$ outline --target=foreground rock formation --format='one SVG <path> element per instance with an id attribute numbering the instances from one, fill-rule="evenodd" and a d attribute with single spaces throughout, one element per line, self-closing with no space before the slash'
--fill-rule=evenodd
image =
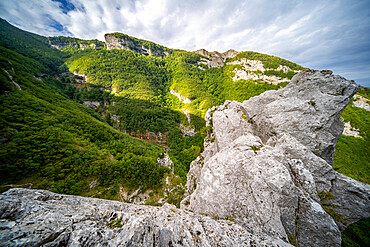
<path id="1" fill-rule="evenodd" d="M 188 196 L 182 203 L 182 208 L 223 218 L 231 218 L 254 233 L 265 233 L 288 242 L 297 243 L 301 246 L 341 246 L 341 232 L 348 225 L 362 218 L 370 216 L 370 186 L 354 180 L 336 172 L 332 168 L 335 144 L 344 130 L 339 116 L 358 89 L 357 85 L 339 76 L 332 75 L 330 71 L 315 71 L 307 70 L 296 75 L 288 86 L 278 91 L 269 91 L 242 103 L 228 101 L 222 106 L 214 107 L 207 112 L 206 119 L 213 128 L 213 132 L 202 156 L 192 163 L 188 176 Z"/>
<path id="2" fill-rule="evenodd" d="M 306 71 L 297 74 L 286 88 L 276 91 L 269 91 L 242 103 L 227 101 L 224 105 L 211 108 L 206 115 L 207 124 L 213 126 L 213 133 L 208 137 L 203 154 L 192 163 L 188 176 L 188 195 L 181 203 L 181 210 L 167 204 L 162 207 L 143 206 L 83 197 L 59 195 L 46 191 L 23 189 L 12 189 L 0 195 L 0 246 L 66 246 L 273 246 L 288 246 L 292 244 L 302 246 L 341 246 L 341 232 L 350 224 L 364 217 L 370 217 L 370 186 L 359 182 L 338 173 L 332 169 L 334 147 L 343 130 L 340 114 L 358 89 L 357 85 L 327 71 Z"/>
<path id="3" fill-rule="evenodd" d="M 257 246 L 288 246 L 289 244 L 277 239 L 272 238 L 265 234 L 253 234 L 247 231 L 244 227 L 226 220 L 217 221 L 209 217 L 178 209 L 172 205 L 166 204 L 162 207 L 143 206 L 99 199 L 54 194 L 48 191 L 21 189 L 11 189 L 0 196 L 0 246 Z"/>

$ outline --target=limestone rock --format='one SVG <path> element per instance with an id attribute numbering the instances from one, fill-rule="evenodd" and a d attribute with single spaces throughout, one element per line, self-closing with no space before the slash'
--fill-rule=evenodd
<path id="1" fill-rule="evenodd" d="M 289 244 L 262 234 L 252 234 L 241 226 L 230 221 L 224 220 L 217 221 L 209 217 L 178 209 L 174 205 L 166 204 L 161 207 L 143 206 L 99 199 L 54 194 L 48 191 L 23 189 L 12 189 L 0 195 L 0 246 L 290 246 Z M 109 222 L 113 228 L 108 227 Z"/>
<path id="2" fill-rule="evenodd" d="M 340 114 L 358 89 L 357 85 L 339 76 L 333 75 L 331 71 L 315 71 L 307 70 L 296 75 L 288 86 L 276 91 L 268 91 L 243 103 L 226 101 L 224 105 L 211 108 L 205 116 L 207 124 L 213 126 L 214 143 L 206 144 L 201 159 L 192 162 L 188 177 L 188 195 L 182 203 L 180 207 L 222 218 L 231 218 L 254 233 L 269 235 L 287 242 L 297 243 L 301 246 L 340 246 L 341 240 L 340 232 L 348 225 L 362 218 L 370 216 L 370 186 L 354 180 L 332 170 L 334 147 L 343 130 Z"/>
<path id="3" fill-rule="evenodd" d="M 223 53 L 218 52 L 216 51 L 212 52 L 208 52 L 208 51 L 204 49 L 201 49 L 193 52 L 201 55 L 207 58 L 208 59 L 202 58 L 200 64 L 204 64 L 208 66 L 209 67 L 222 67 L 227 59 L 229 59 L 234 57 L 240 52 L 234 51 L 236 50 L 231 49 Z"/>
<path id="4" fill-rule="evenodd" d="M 357 107 L 362 108 L 368 111 L 370 111 L 370 100 L 369 100 L 365 98 L 360 95 L 356 95 L 358 94 L 354 95 L 354 98 L 353 105 Z"/>
<path id="5" fill-rule="evenodd" d="M 151 55 L 161 57 L 162 57 L 169 54 L 161 50 L 153 50 L 148 47 L 145 47 L 140 41 L 134 40 L 135 39 L 126 35 L 122 35 L 122 37 L 117 37 L 116 35 L 112 34 L 106 34 L 105 37 L 105 42 L 108 50 L 115 49 L 123 49 L 128 50 L 142 54 L 146 56 Z"/>
<path id="6" fill-rule="evenodd" d="M 344 122 L 344 128 L 343 135 L 348 136 L 352 136 L 354 137 L 361 138 L 361 136 L 359 130 L 360 129 L 357 129 L 351 126 L 350 122 Z"/>
<path id="7" fill-rule="evenodd" d="M 170 93 L 175 96 L 178 97 L 179 100 L 185 104 L 188 104 L 192 102 L 194 100 L 190 99 L 189 99 L 182 95 L 178 93 L 173 90 L 170 90 Z"/>
<path id="8" fill-rule="evenodd" d="M 100 102 L 98 101 L 83 101 L 83 105 L 84 105 L 91 108 L 95 108 L 100 106 Z"/>

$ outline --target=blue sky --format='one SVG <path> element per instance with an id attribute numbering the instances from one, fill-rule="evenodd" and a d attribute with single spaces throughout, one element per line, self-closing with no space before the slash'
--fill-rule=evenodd
<path id="1" fill-rule="evenodd" d="M 104 39 L 104 33 L 121 32 L 140 38 L 146 39 L 173 48 L 185 49 L 191 51 L 204 48 L 210 51 L 225 51 L 231 48 L 240 51 L 251 50 L 278 56 L 295 62 L 303 66 L 315 69 L 330 69 L 348 79 L 353 80 L 362 85 L 370 87 L 370 0 L 342 0 L 322 1 L 279 0 L 166 0 L 26 0 L 0 0 L 0 16 L 19 28 L 45 36 L 71 36 L 86 39 Z"/>

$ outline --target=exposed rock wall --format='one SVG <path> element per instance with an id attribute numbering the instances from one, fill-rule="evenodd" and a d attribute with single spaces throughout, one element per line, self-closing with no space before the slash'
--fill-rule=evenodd
<path id="1" fill-rule="evenodd" d="M 264 67 L 263 61 L 255 60 L 251 60 L 245 58 L 225 63 L 228 65 L 240 65 L 242 69 L 235 68 L 233 71 L 234 75 L 232 78 L 233 81 L 237 81 L 242 79 L 247 80 L 253 80 L 264 81 L 276 85 L 282 82 L 287 81 L 291 81 L 287 78 L 283 78 L 273 75 L 267 75 L 263 74 L 266 70 L 282 71 L 285 73 L 293 70 L 285 65 L 280 65 L 275 69 L 268 69 Z M 301 71 L 294 70 L 297 73 Z"/>
<path id="2" fill-rule="evenodd" d="M 332 170 L 334 147 L 343 130 L 340 114 L 358 89 L 357 85 L 327 71 L 313 71 L 307 70 L 296 75 L 288 86 L 278 91 L 269 91 L 242 103 L 226 101 L 224 105 L 212 108 L 206 115 L 206 121 L 213 126 L 214 141 L 206 142 L 204 154 L 192 164 L 188 176 L 188 196 L 182 203 L 182 208 L 187 208 L 194 211 L 224 218 L 233 217 L 236 222 L 256 233 L 262 232 L 285 241 L 298 242 L 300 246 L 340 246 L 341 240 L 340 233 L 347 225 L 370 215 L 370 186 L 354 180 Z"/>
<path id="3" fill-rule="evenodd" d="M 365 98 L 360 95 L 354 95 L 354 100 L 353 105 L 357 107 L 365 109 L 365 110 L 370 111 L 370 100 L 369 100 Z"/>
<path id="4" fill-rule="evenodd" d="M 124 49 L 136 52 L 147 56 L 150 55 L 162 57 L 167 54 L 163 53 L 165 52 L 155 50 L 151 50 L 151 49 L 142 45 L 135 43 L 134 41 L 127 37 L 116 37 L 115 35 L 107 34 L 105 36 L 105 42 L 108 50 L 113 49 Z"/>
<path id="5" fill-rule="evenodd" d="M 227 59 L 235 57 L 239 52 L 236 51 L 231 49 L 223 53 L 220 53 L 216 51 L 212 52 L 208 52 L 208 51 L 204 49 L 201 49 L 193 52 L 196 53 L 208 58 L 209 59 L 202 59 L 200 63 L 206 64 L 209 67 L 222 67 Z"/>

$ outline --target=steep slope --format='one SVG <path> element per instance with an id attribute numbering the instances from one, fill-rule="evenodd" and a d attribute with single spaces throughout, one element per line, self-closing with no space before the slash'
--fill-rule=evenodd
<path id="1" fill-rule="evenodd" d="M 95 49 L 100 49 L 104 48 L 105 44 L 104 42 L 94 39 L 96 40 L 82 40 L 82 39 L 67 37 L 60 36 L 56 37 L 48 37 L 49 45 L 54 48 L 61 49 L 65 52 L 73 53 L 81 49 L 82 50 L 90 48 Z"/>
<path id="2" fill-rule="evenodd" d="M 63 56 L 61 52 L 53 49 L 49 49 L 48 39 L 44 37 L 31 33 L 23 31 L 11 25 L 4 20 L 0 18 L 0 47 L 7 49 L 7 50 L 2 52 L 4 56 L 8 55 L 8 50 L 14 51 L 27 58 L 24 62 L 31 62 L 33 69 L 37 74 L 44 73 L 55 73 L 58 71 L 58 67 L 63 64 Z"/>
<path id="3" fill-rule="evenodd" d="M 80 104 L 74 102 L 66 98 L 64 93 L 65 85 L 49 75 L 58 72 L 58 67 L 62 64 L 64 55 L 58 50 L 50 48 L 47 39 L 42 37 L 25 32 L 11 26 L 2 19 L 0 27 L 0 32 L 7 35 L 0 35 L 1 52 L 0 59 L 1 68 L 0 73 L 1 82 L 0 103 L 0 172 L 2 191 L 12 187 L 13 183 L 24 184 L 33 188 L 43 188 L 52 190 L 60 193 L 92 195 L 117 199 L 117 193 L 120 187 L 132 190 L 140 187 L 145 188 L 159 186 L 165 172 L 170 172 L 167 168 L 157 165 L 157 158 L 165 151 L 158 146 L 150 144 L 124 134 L 112 128 L 94 111 Z"/>

